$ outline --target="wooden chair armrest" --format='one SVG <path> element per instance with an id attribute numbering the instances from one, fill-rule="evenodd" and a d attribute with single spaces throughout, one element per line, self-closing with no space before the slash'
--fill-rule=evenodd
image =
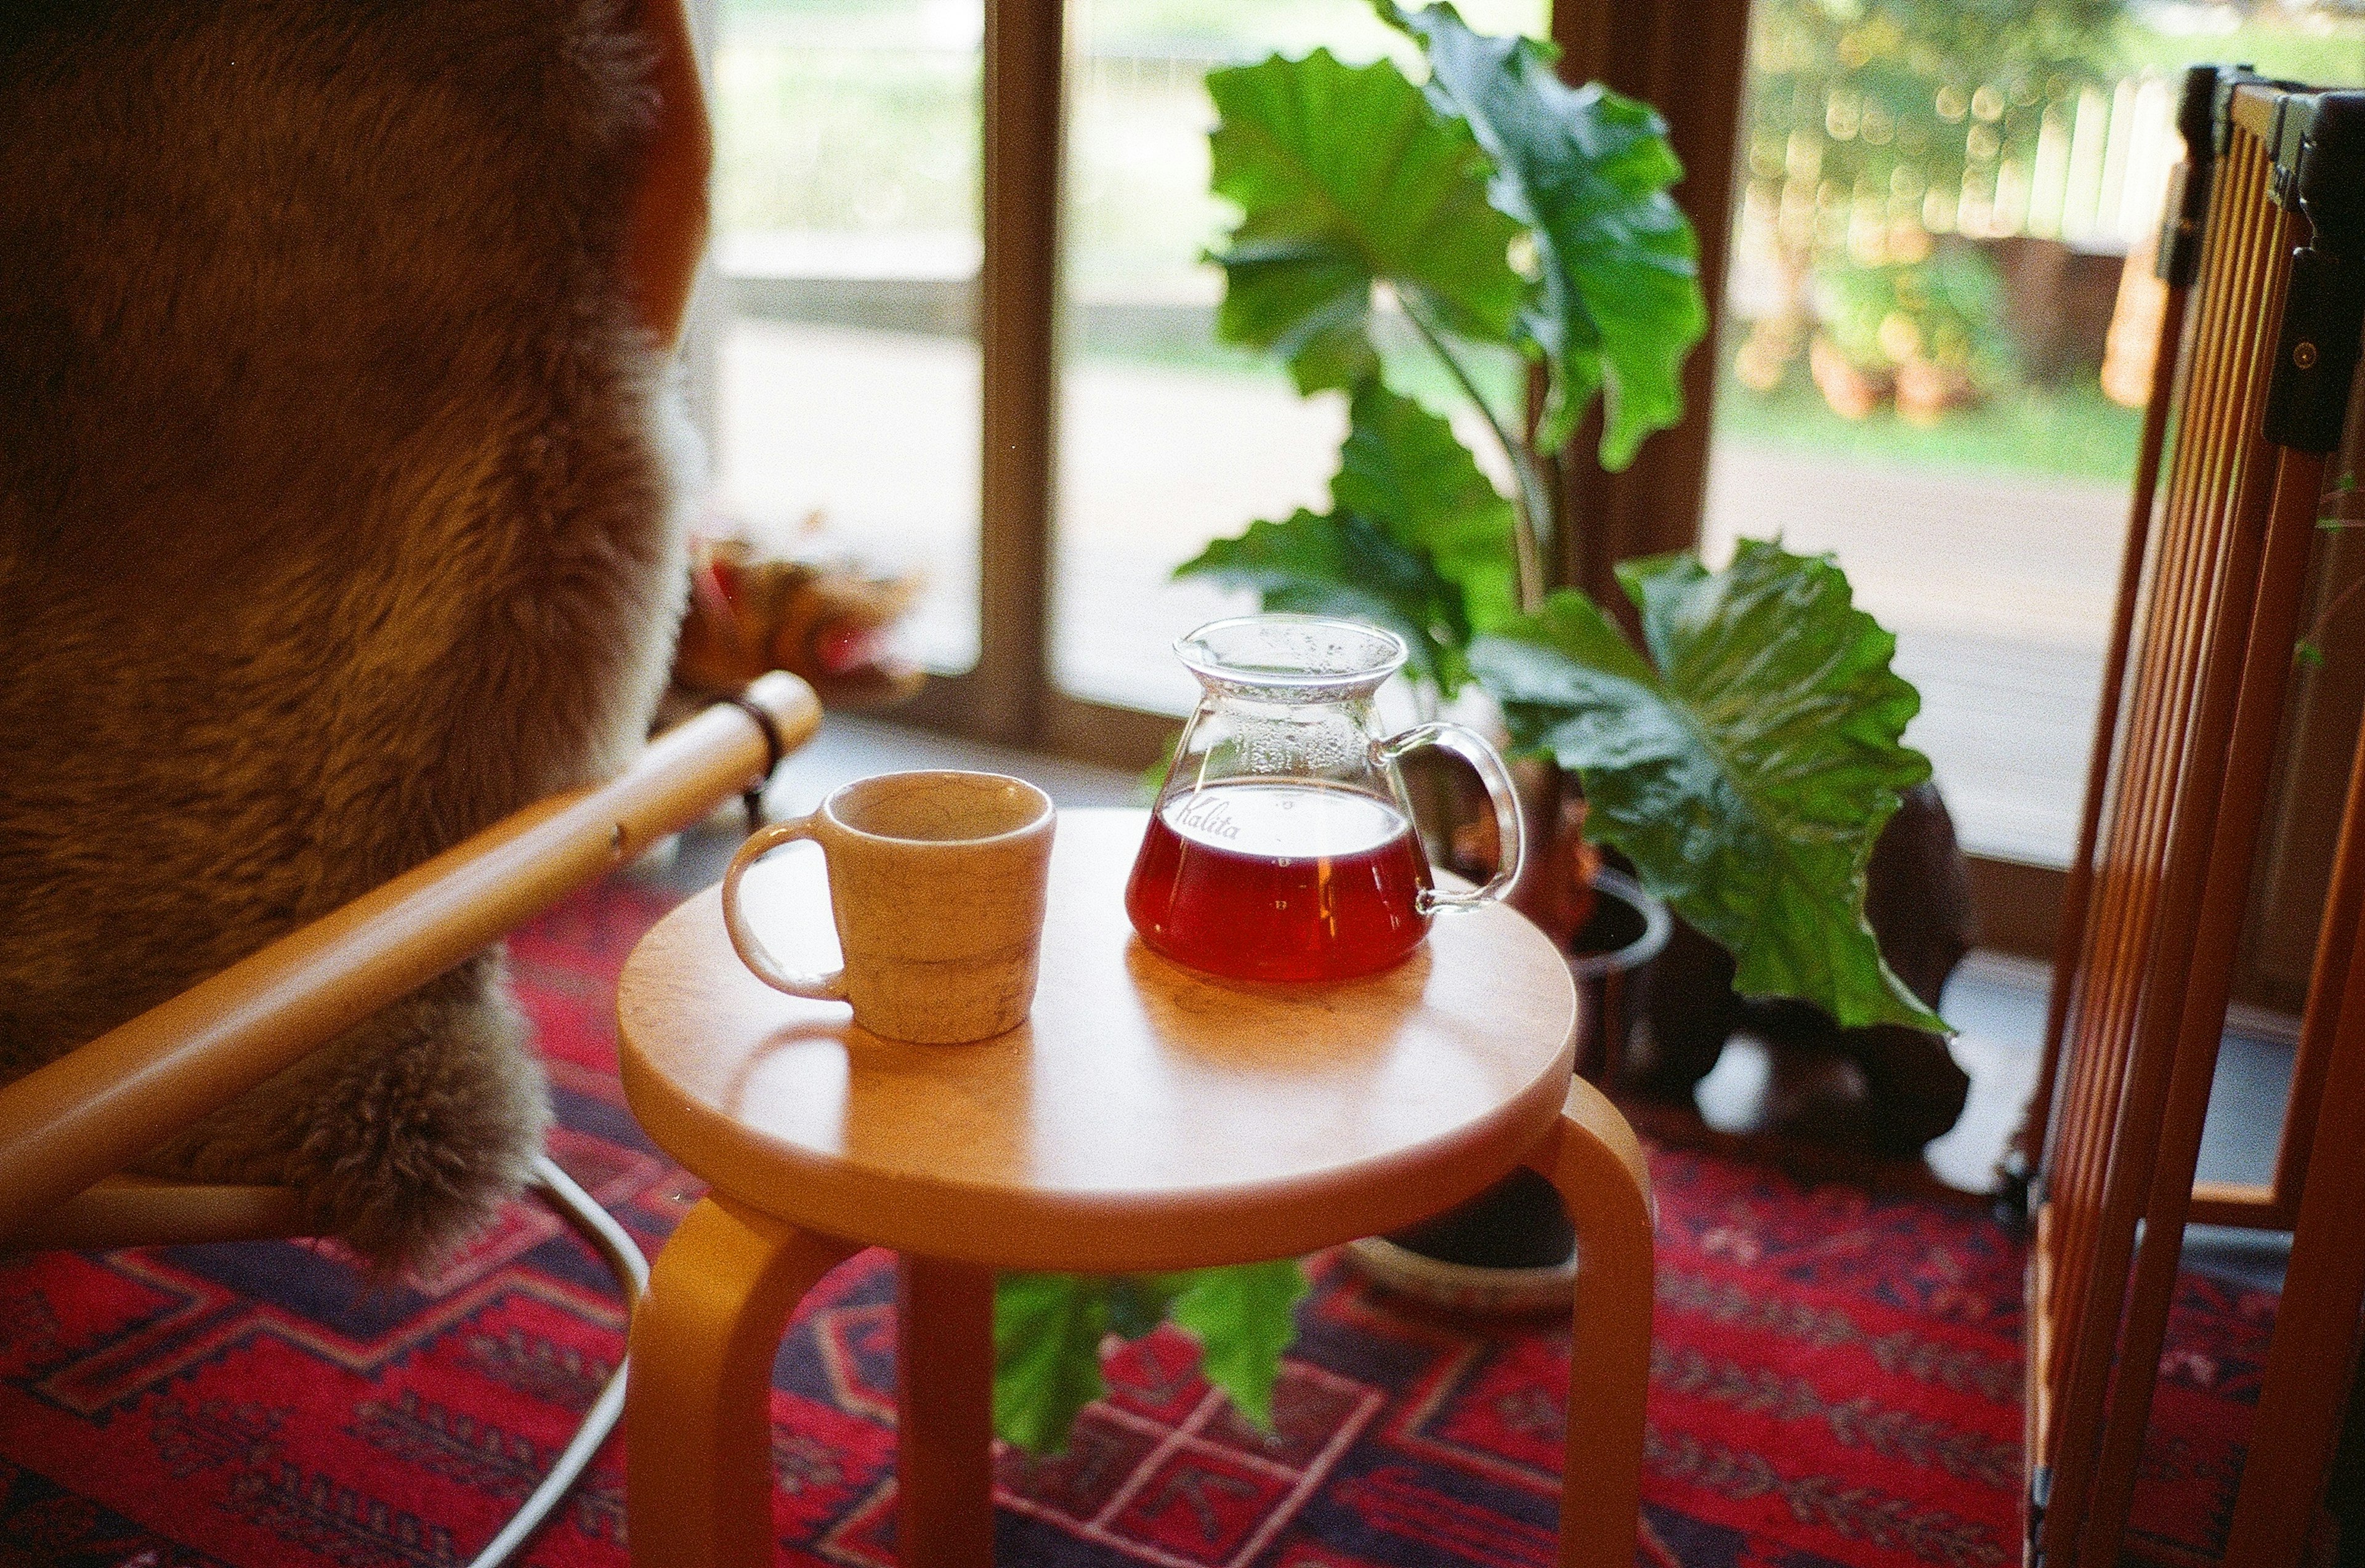
<path id="1" fill-rule="evenodd" d="M 45 1211 L 11 1234 L 0 1238 L 0 1256 L 56 1249 L 106 1250 L 133 1246 L 181 1245 L 279 1238 L 311 1234 L 298 1193 L 293 1188 L 179 1182 L 119 1175 L 105 1179 Z"/>
<path id="2" fill-rule="evenodd" d="M 705 815 L 765 775 L 768 744 L 749 715 L 722 705 L 658 737 L 618 779 L 537 803 L 0 1090 L 0 1238 L 5 1238 L 410 991 L 474 955 L 561 898 Z M 773 716 L 784 752 L 804 744 L 819 724 L 820 706 L 806 684 L 778 672 L 755 683 L 745 696 Z"/>

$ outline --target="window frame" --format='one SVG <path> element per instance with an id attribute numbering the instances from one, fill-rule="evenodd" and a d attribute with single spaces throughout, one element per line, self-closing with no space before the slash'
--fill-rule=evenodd
<path id="1" fill-rule="evenodd" d="M 1062 177 L 1066 114 L 1064 0 L 985 0 L 981 90 L 982 253 L 977 295 L 981 380 L 978 655 L 970 670 L 937 676 L 894 716 L 919 728 L 1136 770 L 1162 756 L 1176 719 L 1079 696 L 1059 687 L 1051 661 L 1060 355 Z M 1687 174 L 1676 192 L 1698 233 L 1712 345 L 1723 313 L 1738 125 L 1746 76 L 1748 0 L 1552 0 L 1550 29 L 1568 81 L 1600 80 L 1660 109 Z M 1632 622 L 1612 567 L 1630 556 L 1697 547 L 1705 499 L 1717 354 L 1698 352 L 1684 371 L 1691 418 L 1647 440 L 1629 469 L 1610 475 L 1593 458 L 1595 424 L 1579 432 L 1552 476 L 1588 520 L 1580 539 L 1564 539 L 1560 574 Z M 2052 868 L 1974 856 L 1971 880 L 1985 946 L 2049 958 L 2064 873 Z M 693 404 L 712 436 L 718 395 L 719 289 L 707 287 L 690 341 Z M 719 0 L 692 0 L 701 41 L 712 57 Z"/>

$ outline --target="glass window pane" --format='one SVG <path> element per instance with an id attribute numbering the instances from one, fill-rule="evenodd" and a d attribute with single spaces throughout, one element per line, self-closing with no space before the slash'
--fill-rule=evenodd
<path id="1" fill-rule="evenodd" d="M 903 634 L 911 651 L 941 671 L 969 668 L 977 654 L 979 362 L 972 319 L 979 254 L 979 122 L 982 0 L 723 0 L 712 76 L 717 149 L 714 260 L 724 301 L 715 470 L 725 517 L 786 551 L 852 554 L 872 569 L 919 571 L 927 584 Z"/>
<path id="2" fill-rule="evenodd" d="M 2180 145 L 2172 122 L 2178 73 L 2186 62 L 2238 61 L 2328 86 L 2365 81 L 2365 19 L 2302 7 L 2133 6 L 2099 35 L 2079 40 L 2062 17 L 2099 8 L 2038 0 L 2015 12 L 1890 3 L 1841 14 L 1804 0 L 1765 0 L 1755 7 L 1705 534 L 1712 560 L 1738 536 L 1781 537 L 1793 549 L 1834 551 L 1867 608 L 1900 635 L 1896 666 L 1922 689 L 1924 709 L 1907 737 L 1931 756 L 1967 848 L 2040 864 L 2065 865 L 2073 852 L 2160 293 L 2150 276 L 2153 228 Z"/>
<path id="3" fill-rule="evenodd" d="M 1325 510 L 1346 416 L 1339 394 L 1300 399 L 1276 364 L 1216 343 L 1213 322 L 1222 274 L 1198 259 L 1236 216 L 1208 192 L 1207 132 L 1215 118 L 1203 84 L 1209 68 L 1322 45 L 1347 60 L 1370 60 L 1402 43 L 1359 0 L 1070 0 L 1064 343 L 1052 635 L 1054 680 L 1078 696 L 1158 711 L 1188 711 L 1196 689 L 1171 656 L 1170 642 L 1208 618 L 1253 607 L 1248 598 L 1170 581 L 1171 570 L 1216 538 L 1304 506 Z M 1479 0 L 1460 9 L 1482 29 L 1543 28 L 1543 0 Z"/>

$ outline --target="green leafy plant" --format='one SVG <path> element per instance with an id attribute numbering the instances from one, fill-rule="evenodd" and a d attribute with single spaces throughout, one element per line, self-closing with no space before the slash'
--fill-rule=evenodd
<path id="1" fill-rule="evenodd" d="M 1775 217 L 1767 230 L 1777 304 L 1757 319 L 1733 362 L 1738 381 L 1763 394 L 1780 385 L 1820 326 L 1857 371 L 1879 374 L 1910 357 L 1925 363 L 1907 372 L 1903 409 L 1930 411 L 1926 387 L 1933 376 L 1948 385 L 1947 402 L 1967 402 L 1967 382 L 1989 383 L 2003 365 L 1947 365 L 1945 344 L 1925 332 L 1920 349 L 1878 344 L 1847 319 L 1866 287 L 1911 294 L 1922 281 L 1911 273 L 1884 277 L 1881 269 L 1926 263 L 1952 233 L 1979 233 L 2012 167 L 2025 168 L 2088 92 L 2109 94 L 2118 74 L 2113 40 L 2127 6 L 2117 0 L 1762 0 L 1752 7 L 1751 88 L 1739 139 L 1747 177 Z M 2007 298 L 1977 300 L 1978 341 L 1993 342 L 2011 314 Z M 1824 386 L 1835 409 L 1859 418 L 1869 392 Z M 1875 309 L 1867 327 L 1891 317 L 1925 328 L 1910 299 L 1900 314 L 1894 300 Z"/>
<path id="2" fill-rule="evenodd" d="M 1516 622 L 1475 650 L 1481 681 L 1499 699 L 1515 741 L 1552 755 L 1584 779 L 1590 826 L 1627 853 L 1649 887 L 1737 958 L 1736 990 L 1808 999 L 1845 1023 L 1886 1022 L 1945 1029 L 1883 963 L 1861 914 L 1871 842 L 1903 791 L 1929 776 L 1927 760 L 1898 742 L 1919 695 L 1888 667 L 1894 640 L 1852 604 L 1844 576 L 1828 559 L 1793 555 L 1770 543 L 1744 540 L 1728 569 L 1711 574 L 1690 555 L 1658 556 L 1623 565 L 1620 580 L 1641 610 L 1648 663 L 1581 592 L 1555 591 L 1541 614 Z"/>
<path id="3" fill-rule="evenodd" d="M 1945 1027 L 1884 965 L 1862 910 L 1873 840 L 1929 764 L 1900 741 L 1919 698 L 1889 666 L 1895 641 L 1854 604 L 1836 565 L 1752 542 L 1720 573 L 1686 555 L 1626 563 L 1620 575 L 1644 633 L 1637 651 L 1583 591 L 1545 579 L 1555 540 L 1572 526 L 1545 475 L 1598 399 L 1603 465 L 1622 468 L 1649 434 L 1681 419 L 1680 370 L 1706 327 L 1693 232 L 1667 192 L 1681 172 L 1656 112 L 1602 86 L 1562 84 L 1550 44 L 1476 34 L 1444 3 L 1417 12 L 1375 0 L 1378 13 L 1419 47 L 1429 74 L 1418 84 L 1390 61 L 1351 66 L 1321 50 L 1210 73 L 1212 186 L 1241 213 L 1216 262 L 1227 277 L 1218 334 L 1276 355 L 1304 395 L 1345 394 L 1350 421 L 1327 510 L 1255 522 L 1178 568 L 1178 574 L 1253 590 L 1267 608 L 1345 614 L 1396 630 L 1413 651 L 1407 672 L 1433 700 L 1476 683 L 1498 701 L 1514 741 L 1577 778 L 1588 803 L 1587 831 L 1631 858 L 1644 884 L 1736 955 L 1743 990 L 1805 998 L 1848 1024 Z M 997 1430 L 1033 1450 L 1059 1447 L 1076 1411 L 1099 1391 L 1102 1345 L 1171 1318 L 1201 1338 L 1207 1374 L 1251 1419 L 1263 1420 L 1303 1280 L 1288 1261 L 1144 1280 L 1006 1277 L 997 1300 Z M 1500 492 L 1444 417 L 1404 392 L 1410 354 L 1444 372 L 1513 481 Z M 1533 419 L 1485 395 L 1489 355 L 1525 364 L 1542 390 Z"/>
<path id="4" fill-rule="evenodd" d="M 1685 556 L 1626 564 L 1620 576 L 1644 631 L 1637 651 L 1577 587 L 1545 583 L 1542 564 L 1576 519 L 1563 515 L 1542 475 L 1598 395 L 1603 465 L 1625 467 L 1645 436 L 1681 419 L 1680 369 L 1706 327 L 1693 231 L 1668 193 L 1681 172 L 1657 113 L 1601 85 L 1566 86 L 1547 42 L 1474 34 L 1448 3 L 1416 11 L 1375 0 L 1379 14 L 1420 46 L 1429 76 L 1418 84 L 1389 61 L 1351 67 L 1321 51 L 1213 73 L 1212 184 L 1242 215 L 1216 261 L 1227 274 L 1218 332 L 1280 355 L 1302 391 L 1345 390 L 1351 420 L 1328 514 L 1305 511 L 1213 543 L 1177 573 L 1258 591 L 1267 607 L 1355 614 L 1398 630 L 1415 648 L 1411 673 L 1445 698 L 1473 678 L 1501 703 L 1515 741 L 1575 773 L 1591 807 L 1587 830 L 1631 858 L 1645 886 L 1735 952 L 1744 990 L 1801 997 L 1849 1025 L 1944 1026 L 1883 964 L 1861 907 L 1871 846 L 1905 790 L 1928 777 L 1928 762 L 1900 741 L 1919 698 L 1889 666 L 1894 640 L 1852 603 L 1845 577 L 1831 562 L 1752 543 L 1721 573 Z M 1489 433 L 1514 485 L 1500 496 L 1446 420 L 1397 390 L 1376 315 L 1392 301 Z M 1545 395 L 1531 421 L 1481 392 L 1480 356 L 1508 351 L 1535 367 Z"/>

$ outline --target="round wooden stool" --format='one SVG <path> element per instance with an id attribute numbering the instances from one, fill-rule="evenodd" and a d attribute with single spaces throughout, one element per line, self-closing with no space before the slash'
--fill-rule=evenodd
<path id="1" fill-rule="evenodd" d="M 627 1515 L 633 1562 L 648 1568 L 745 1568 L 772 1562 L 768 1374 L 789 1312 L 829 1268 L 867 1244 L 900 1252 L 899 1548 L 908 1568 L 978 1568 L 991 1562 L 992 1296 L 995 1269 L 1139 1273 L 1293 1256 L 1408 1224 L 1467 1197 L 1524 1160 L 1555 1182 L 1575 1223 L 1580 1249 L 1561 1562 L 1627 1565 L 1633 1562 L 1653 1281 L 1647 1174 L 1638 1142 L 1613 1106 L 1570 1071 L 1576 1003 L 1565 961 L 1530 923 L 1503 908 L 1439 918 L 1426 945 L 1394 971 L 1311 987 L 1228 983 L 1168 963 L 1133 936 L 1121 891 L 1148 819 L 1139 812 L 1084 811 L 1059 818 L 1037 995 L 1026 1026 L 973 1045 L 912 1045 L 869 1036 L 839 1003 L 806 1002 L 768 989 L 733 954 L 712 889 L 661 921 L 625 964 L 620 989 L 622 1078 L 632 1109 L 660 1147 L 712 1185 L 660 1254 L 631 1326 Z M 771 950 L 794 963 L 822 962 L 833 946 L 818 855 L 780 855 L 756 868 L 742 891 Z M 958 921 L 958 908 L 911 914 Z"/>

